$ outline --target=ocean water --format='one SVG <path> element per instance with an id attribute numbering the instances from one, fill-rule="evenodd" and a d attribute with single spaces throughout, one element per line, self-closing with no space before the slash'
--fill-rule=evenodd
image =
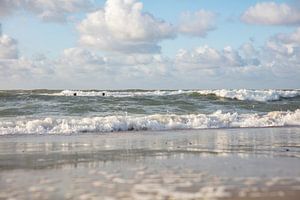
<path id="1" fill-rule="evenodd" d="M 191 129 L 211 129 L 251 127 L 267 127 L 300 126 L 300 90 L 251 90 L 241 89 L 239 90 L 131 90 L 111 91 L 87 90 L 83 91 L 67 90 L 20 90 L 0 91 L 0 135 L 23 134 L 66 134 L 103 133 L 123 131 L 172 130 Z"/>

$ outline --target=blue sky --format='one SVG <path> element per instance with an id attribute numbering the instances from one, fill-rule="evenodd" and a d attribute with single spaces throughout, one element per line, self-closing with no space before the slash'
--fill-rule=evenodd
<path id="1" fill-rule="evenodd" d="M 251 0 L 247 1 L 191 0 L 165 0 L 161 1 L 147 0 L 107 0 L 88 1 L 78 0 L 59 1 L 55 0 L 31 1 L 18 4 L 16 0 L 0 2 L 0 19 L 3 29 L 2 41 L 0 39 L 0 89 L 27 88 L 76 88 L 80 89 L 97 88 L 101 89 L 148 88 L 167 88 L 171 89 L 194 88 L 299 88 L 300 82 L 297 77 L 300 73 L 300 28 L 300 9 L 298 0 L 282 1 L 265 1 Z M 108 18 L 101 18 L 103 12 Z"/>

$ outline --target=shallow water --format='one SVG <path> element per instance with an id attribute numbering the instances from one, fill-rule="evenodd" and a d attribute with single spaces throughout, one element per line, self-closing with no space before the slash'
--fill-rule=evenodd
<path id="1" fill-rule="evenodd" d="M 32 135 L 2 136 L 0 143 L 0 197 L 4 199 L 14 198 L 19 199 L 100 199 L 135 199 L 139 200 L 148 199 L 174 199 L 178 200 L 211 199 L 298 199 L 300 192 L 300 145 L 299 128 L 267 128 L 242 129 L 199 130 L 152 132 L 123 132 L 104 134 L 57 135 Z"/>

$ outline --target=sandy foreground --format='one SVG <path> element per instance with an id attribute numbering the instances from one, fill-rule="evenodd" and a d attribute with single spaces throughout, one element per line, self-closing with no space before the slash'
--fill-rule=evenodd
<path id="1" fill-rule="evenodd" d="M 109 200 L 118 199 L 134 199 L 138 200 L 173 199 L 187 200 L 196 199 L 300 199 L 300 128 L 270 128 L 236 129 L 149 132 L 126 132 L 103 134 L 60 135 L 0 136 L 0 199 L 105 199 Z"/>

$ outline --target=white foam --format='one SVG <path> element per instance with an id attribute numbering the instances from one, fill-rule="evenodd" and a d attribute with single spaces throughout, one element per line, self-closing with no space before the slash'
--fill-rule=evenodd
<path id="1" fill-rule="evenodd" d="M 50 95 L 59 96 L 74 96 L 75 92 L 76 94 L 76 96 L 103 96 L 103 93 L 105 93 L 105 96 L 110 97 L 127 97 L 146 96 L 159 96 L 176 95 L 190 93 L 193 91 L 185 91 L 181 90 L 173 91 L 164 91 L 160 90 L 152 91 L 90 91 L 70 90 L 64 90 L 63 92 L 57 93 L 52 94 Z"/>
<path id="2" fill-rule="evenodd" d="M 197 92 L 202 95 L 207 95 L 212 94 L 221 97 L 225 98 L 236 99 L 244 101 L 244 100 L 251 101 L 258 101 L 262 102 L 271 101 L 276 101 L 281 99 L 282 98 L 291 98 L 295 97 L 300 96 L 300 91 L 298 90 L 255 90 L 239 89 L 227 90 L 224 89 L 220 90 L 201 90 Z"/>
<path id="3" fill-rule="evenodd" d="M 185 90 L 169 91 L 165 90 L 149 91 L 95 91 L 65 90 L 61 92 L 52 94 L 50 95 L 59 96 L 74 96 L 74 93 L 76 93 L 76 96 L 103 96 L 103 92 L 108 97 L 126 97 L 149 96 L 164 96 L 173 95 L 188 94 L 197 93 L 201 95 L 208 95 L 212 94 L 224 98 L 236 99 L 244 101 L 258 101 L 263 102 L 280 100 L 282 98 L 291 98 L 295 97 L 300 96 L 300 90 L 260 90 L 238 89 L 234 89 L 230 90 L 224 89 L 219 90 Z"/>
<path id="4" fill-rule="evenodd" d="M 198 129 L 223 128 L 246 127 L 263 127 L 286 126 L 300 126 L 300 108 L 294 112 L 271 112 L 263 115 L 257 114 L 224 113 L 220 111 L 207 115 L 203 114 L 194 115 L 159 115 L 161 114 L 146 116 L 112 116 L 102 117 L 80 118 L 51 118 L 28 120 L 4 120 L 0 121 L 0 134 L 4 135 L 11 134 L 66 134 L 88 132 L 106 132 L 127 131 L 136 130 L 134 131 L 147 130 L 163 130 Z"/>

